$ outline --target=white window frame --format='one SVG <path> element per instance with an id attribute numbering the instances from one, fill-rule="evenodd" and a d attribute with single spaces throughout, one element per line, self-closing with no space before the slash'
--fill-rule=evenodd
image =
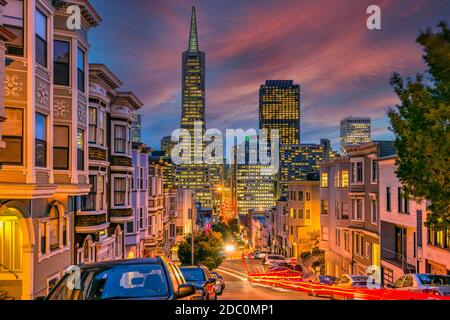
<path id="1" fill-rule="evenodd" d="M 379 180 L 379 164 L 377 159 L 371 158 L 370 161 L 370 178 L 371 184 L 377 184 Z M 373 165 L 375 161 L 377 164 L 376 180 L 373 180 L 373 173 L 374 175 L 373 169 Z"/>
<path id="2" fill-rule="evenodd" d="M 378 210 L 379 205 L 377 200 L 375 199 L 371 199 L 370 202 L 371 219 L 370 219 L 372 224 L 374 225 L 378 225 L 379 215 L 379 208 Z M 374 212 L 374 208 L 373 205 L 375 202 L 375 211 L 377 212 Z M 375 222 L 374 219 L 374 213 L 376 216 Z"/>
<path id="3" fill-rule="evenodd" d="M 111 204 L 111 208 L 114 209 L 128 209 L 132 207 L 131 194 L 131 175 L 127 174 L 115 174 L 111 175 L 111 197 L 112 199 Z M 125 178 L 126 180 L 126 186 L 128 182 L 128 188 L 126 188 L 125 193 L 125 205 L 115 205 L 115 178 Z"/>
<path id="4" fill-rule="evenodd" d="M 353 158 L 351 159 L 350 170 L 350 184 L 357 185 L 363 185 L 364 183 L 364 159 L 363 157 L 359 157 L 357 158 Z M 362 179 L 361 181 L 357 181 L 357 164 L 360 163 L 362 164 Z M 353 177 L 355 177 L 355 180 L 353 180 Z M 353 163 L 354 165 L 354 171 L 353 168 Z"/>
<path id="5" fill-rule="evenodd" d="M 365 216 L 365 212 L 364 208 L 365 208 L 364 198 L 362 197 L 356 197 L 351 199 L 352 201 L 352 205 L 351 220 L 356 221 L 364 221 Z M 357 200 L 361 200 L 361 218 L 358 218 L 357 213 Z"/>
<path id="6" fill-rule="evenodd" d="M 131 151 L 131 144 L 130 137 L 129 133 L 131 129 L 131 126 L 127 123 L 120 121 L 111 121 L 111 140 L 112 138 L 111 145 L 111 155 L 114 156 L 127 157 L 132 158 Z M 116 153 L 115 150 L 115 127 L 116 125 L 123 126 L 126 128 L 125 136 L 126 140 L 125 153 Z"/>

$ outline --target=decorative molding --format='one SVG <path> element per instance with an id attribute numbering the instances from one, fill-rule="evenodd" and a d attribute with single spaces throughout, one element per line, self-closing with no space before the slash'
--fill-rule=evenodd
<path id="1" fill-rule="evenodd" d="M 67 101 L 62 99 L 56 99 L 55 97 L 54 102 L 54 114 L 55 118 L 66 119 L 69 114 L 70 116 L 70 109 L 68 105 L 67 106 Z"/>
<path id="2" fill-rule="evenodd" d="M 15 74 L 11 75 L 5 74 L 5 97 L 9 97 L 10 96 L 16 98 L 20 97 L 19 96 L 19 92 L 23 92 L 23 82 L 19 81 L 19 76 Z"/>
<path id="3" fill-rule="evenodd" d="M 42 105 L 44 106 L 48 106 L 49 100 L 49 85 L 43 81 L 39 79 L 38 78 L 37 83 L 36 94 L 37 102 Z"/>
<path id="4" fill-rule="evenodd" d="M 78 113 L 78 122 L 83 123 L 85 123 L 87 118 L 86 117 L 86 106 L 82 104 L 78 104 L 77 115 Z"/>

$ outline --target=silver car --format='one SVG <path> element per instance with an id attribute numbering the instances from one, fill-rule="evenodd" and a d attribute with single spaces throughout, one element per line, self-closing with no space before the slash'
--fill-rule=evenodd
<path id="1" fill-rule="evenodd" d="M 393 285 L 388 285 L 388 287 L 393 289 L 400 290 L 415 292 L 425 293 L 444 296 L 450 296 L 450 276 L 446 275 L 430 274 L 408 274 L 401 277 L 395 281 Z"/>

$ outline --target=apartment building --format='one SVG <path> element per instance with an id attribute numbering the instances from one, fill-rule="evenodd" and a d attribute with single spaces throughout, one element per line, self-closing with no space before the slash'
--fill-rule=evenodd
<path id="1" fill-rule="evenodd" d="M 164 255 L 164 240 L 163 233 L 164 231 L 163 218 L 165 214 L 164 200 L 163 175 L 164 165 L 159 156 L 154 156 L 151 152 L 149 156 L 148 177 L 148 236 L 145 241 L 145 252 L 144 256 L 151 257 L 158 255 Z"/>
<path id="2" fill-rule="evenodd" d="M 0 96 L 0 117 L 3 121 L 0 156 L 2 167 L 0 171 L 0 252 L 2 252 L 0 270 L 0 291 L 5 291 L 8 296 L 17 299 L 32 299 L 37 296 L 45 295 L 60 277 L 63 270 L 75 262 L 74 215 L 79 207 L 79 196 L 89 192 L 87 136 L 88 77 L 87 66 L 89 50 L 87 36 L 90 29 L 97 26 L 102 20 L 88 1 L 67 1 L 56 8 L 50 0 L 9 0 L 0 2 L 2 25 L 0 29 L 0 53 L 6 64 L 1 66 L 0 79 L 4 77 L 5 89 Z M 81 30 L 69 30 L 66 23 L 67 17 L 66 6 L 73 3 L 81 7 Z"/>
<path id="3" fill-rule="evenodd" d="M 353 273 L 360 274 L 365 274 L 369 272 L 369 267 L 373 266 L 380 267 L 380 243 L 379 232 L 380 228 L 379 211 L 379 181 L 378 158 L 384 157 L 395 154 L 393 141 L 375 141 L 346 149 L 350 159 L 350 188 L 349 192 L 350 202 L 350 217 L 349 228 L 352 232 L 352 237 Z"/>
<path id="4" fill-rule="evenodd" d="M 132 183 L 132 207 L 134 211 L 133 217 L 133 221 L 127 222 L 125 229 L 125 252 L 124 257 L 129 258 L 138 258 L 143 257 L 145 240 L 147 236 L 148 226 L 148 191 L 148 150 L 145 144 L 137 142 L 133 142 L 132 152 L 134 171 Z"/>
<path id="5" fill-rule="evenodd" d="M 177 214 L 177 189 L 168 189 L 164 188 L 164 211 L 163 220 L 164 248 L 164 252 L 165 256 L 172 258 L 176 258 L 176 236 Z"/>
<path id="6" fill-rule="evenodd" d="M 450 250 L 449 231 L 436 231 L 425 226 L 428 204 L 426 200 L 410 198 L 404 191 L 401 183 L 395 173 L 397 169 L 396 162 L 397 156 L 393 155 L 378 159 L 379 172 L 380 216 L 381 265 L 384 284 L 392 284 L 395 280 L 408 273 L 427 273 L 450 274 Z"/>
<path id="7" fill-rule="evenodd" d="M 288 213 L 288 204 L 287 197 L 281 197 L 276 203 L 273 220 L 273 225 L 274 247 L 274 252 L 287 256 L 288 254 L 287 250 L 288 246 L 288 235 L 287 237 L 288 229 L 287 225 Z"/>
<path id="8" fill-rule="evenodd" d="M 289 256 L 298 257 L 302 251 L 309 251 L 308 240 L 311 232 L 320 230 L 320 194 L 319 181 L 297 181 L 295 182 L 289 182 L 287 191 L 288 197 L 287 211 L 288 209 L 287 226 L 288 239 L 289 249 L 288 247 Z"/>
<path id="9" fill-rule="evenodd" d="M 182 241 L 188 234 L 192 233 L 193 227 L 195 230 L 195 223 L 196 217 L 195 210 L 196 212 L 195 199 L 195 195 L 193 190 L 189 189 L 177 189 L 176 192 L 176 242 Z"/>
<path id="10" fill-rule="evenodd" d="M 321 236 L 320 248 L 325 251 L 325 271 L 327 275 L 338 276 L 345 273 L 352 273 L 353 258 L 352 237 L 352 231 L 350 228 L 350 211 L 349 182 L 350 162 L 348 157 L 336 157 L 320 164 L 320 175 L 321 179 L 320 192 L 320 202 L 321 212 L 320 216 Z"/>

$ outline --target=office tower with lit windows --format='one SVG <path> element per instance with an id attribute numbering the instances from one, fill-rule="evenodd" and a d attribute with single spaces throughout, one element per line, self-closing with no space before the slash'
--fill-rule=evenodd
<path id="1" fill-rule="evenodd" d="M 233 156 L 234 160 L 231 166 L 232 181 L 231 188 L 231 194 L 234 199 L 233 204 L 237 209 L 238 215 L 244 215 L 248 214 L 249 210 L 256 209 L 267 209 L 275 206 L 275 176 L 271 165 L 262 164 L 257 160 L 255 164 L 248 160 L 256 155 L 258 151 L 249 149 L 249 140 L 248 137 L 241 148 L 234 146 Z M 245 161 L 243 164 L 238 163 L 238 158 L 242 152 L 244 153 Z"/>
<path id="2" fill-rule="evenodd" d="M 301 144 L 297 145 L 282 145 L 280 148 L 280 164 L 278 193 L 277 197 L 283 197 L 287 196 L 288 182 L 299 181 L 316 180 L 318 177 L 319 168 L 318 164 L 323 161 L 327 157 L 329 157 L 329 152 L 324 144 Z"/>
<path id="3" fill-rule="evenodd" d="M 340 125 L 340 144 L 341 152 L 343 155 L 347 154 L 347 148 L 354 147 L 371 141 L 371 119 L 368 117 L 354 117 L 350 116 L 341 120 Z"/>
<path id="4" fill-rule="evenodd" d="M 198 164 L 194 163 L 195 155 L 202 155 L 205 146 L 203 142 L 196 147 L 194 143 L 194 129 L 197 124 L 201 129 L 200 133 L 203 137 L 205 130 L 205 53 L 199 50 L 195 6 L 192 9 L 190 33 L 187 51 L 183 52 L 182 57 L 182 105 L 181 128 L 187 130 L 190 134 L 191 139 L 184 139 L 184 143 L 189 143 L 189 146 L 183 145 L 190 149 L 190 156 L 191 162 L 188 164 L 181 164 L 176 167 L 176 187 L 180 189 L 190 189 L 195 190 L 196 200 L 200 202 L 204 208 L 211 206 L 211 191 L 208 179 L 208 166 L 202 163 Z"/>
<path id="5" fill-rule="evenodd" d="M 296 84 L 291 80 L 268 80 L 260 87 L 259 94 L 259 129 L 268 129 L 270 138 L 270 131 L 277 128 L 279 131 L 280 145 L 296 145 L 300 143 L 300 86 Z"/>
<path id="6" fill-rule="evenodd" d="M 132 125 L 132 142 L 136 142 L 137 143 L 141 142 L 141 114 L 137 113 L 136 113 L 133 118 Z"/>

